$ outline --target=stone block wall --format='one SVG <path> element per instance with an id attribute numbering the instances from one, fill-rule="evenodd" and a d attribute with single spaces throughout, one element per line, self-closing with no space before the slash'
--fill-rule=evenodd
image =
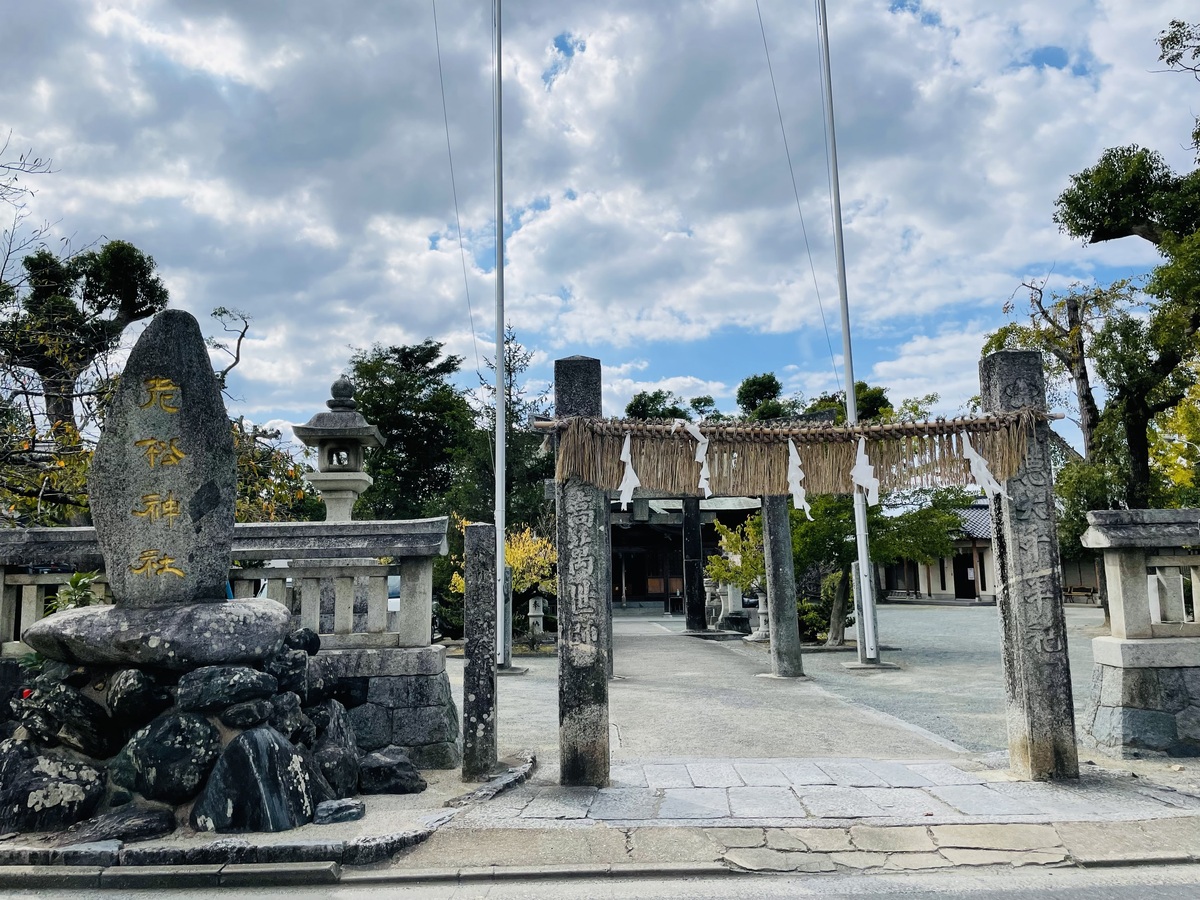
<path id="1" fill-rule="evenodd" d="M 1084 719 L 1084 727 L 1101 748 L 1125 757 L 1143 751 L 1163 752 L 1175 756 L 1200 756 L 1200 666 L 1172 667 L 1119 667 L 1097 663 L 1093 669 L 1092 698 Z"/>
<path id="2" fill-rule="evenodd" d="M 453 769 L 462 764 L 462 749 L 460 715 L 452 696 L 446 671 L 444 646 L 363 651 L 356 650 L 330 651 L 322 654 L 345 688 L 341 699 L 349 708 L 349 717 L 361 750 L 367 752 L 389 746 L 401 747 L 419 769 Z"/>

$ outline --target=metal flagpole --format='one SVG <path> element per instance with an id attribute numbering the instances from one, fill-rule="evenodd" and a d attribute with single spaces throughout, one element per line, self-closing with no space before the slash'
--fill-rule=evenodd
<path id="1" fill-rule="evenodd" d="M 496 539 L 496 588 L 497 638 L 495 651 L 497 662 L 503 662 L 505 625 L 505 523 L 506 489 L 506 365 L 504 348 L 504 229 L 502 127 L 501 22 L 501 0 L 493 0 L 494 108 L 495 209 L 496 278 L 495 285 L 495 453 L 494 512 Z"/>
<path id="2" fill-rule="evenodd" d="M 858 425 L 858 418 L 853 367 L 839 182 L 826 5 L 825 0 L 816 0 L 820 42 L 826 122 L 829 144 L 829 159 L 835 252 L 840 303 L 846 388 L 846 412 L 848 425 Z M 859 586 L 862 604 L 862 630 L 865 646 L 859 648 L 860 663 L 879 663 L 879 649 L 877 641 L 873 570 L 870 563 L 867 527 L 866 497 L 863 488 L 854 487 L 853 501 L 858 560 Z"/>

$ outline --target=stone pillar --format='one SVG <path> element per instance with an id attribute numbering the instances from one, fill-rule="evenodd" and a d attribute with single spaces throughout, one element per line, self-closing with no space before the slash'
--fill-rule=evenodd
<path id="1" fill-rule="evenodd" d="M 464 616 L 465 656 L 463 698 L 463 750 L 462 779 L 469 782 L 488 778 L 497 763 L 497 744 L 496 687 L 497 682 L 495 592 L 495 526 L 491 524 L 468 524 L 465 530 L 465 577 Z"/>
<path id="2" fill-rule="evenodd" d="M 795 577 L 787 496 L 765 496 L 762 501 L 767 592 L 766 605 L 771 625 L 770 640 L 772 674 L 781 677 L 798 677 L 804 675 L 797 615 Z M 760 601 L 760 614 L 764 610 Z"/>
<path id="3" fill-rule="evenodd" d="M 565 785 L 606 787 L 609 782 L 609 713 L 608 708 L 610 569 L 607 532 L 609 503 L 605 492 L 574 478 L 556 484 L 559 622 L 559 702 L 560 782 Z M 577 356 L 555 361 L 555 411 L 558 418 L 601 415 L 601 372 L 599 359 Z"/>
<path id="4" fill-rule="evenodd" d="M 504 600 L 503 629 L 501 633 L 500 658 L 499 667 L 503 669 L 512 669 L 513 641 L 513 604 L 512 581 L 512 567 L 506 565 L 504 583 Z"/>
<path id="5" fill-rule="evenodd" d="M 1024 778 L 1042 780 L 1079 777 L 1072 694 L 1059 569 L 1059 554 L 1053 507 L 1053 487 L 1047 423 L 1040 422 L 1031 436 L 1026 458 L 1017 474 L 1002 484 L 1007 497 L 996 496 L 992 502 L 997 601 L 1000 612 L 1011 769 Z M 981 391 L 985 412 L 1000 413 L 1025 408 L 1046 409 L 1045 385 L 1040 356 L 1035 351 L 1003 351 L 987 355 L 980 363 Z"/>
<path id="6" fill-rule="evenodd" d="M 705 613 L 705 594 L 704 590 L 702 540 L 699 498 L 691 497 L 682 499 L 682 521 L 683 571 L 686 625 L 686 631 L 707 631 L 707 623 Z"/>
<path id="7" fill-rule="evenodd" d="M 391 628 L 398 633 L 398 645 L 402 647 L 428 646 L 431 641 L 433 575 L 433 560 L 429 557 L 402 558 L 398 559 L 400 574 L 399 610 L 391 616 Z"/>
<path id="8" fill-rule="evenodd" d="M 612 550 L 611 505 L 607 500 L 607 494 L 604 509 L 604 523 L 603 532 L 605 543 L 603 552 L 605 580 L 605 619 L 607 635 L 606 640 L 607 651 L 606 656 L 606 664 L 607 676 L 611 680 L 614 676 L 615 657 L 613 651 L 613 593 Z"/>
<path id="9" fill-rule="evenodd" d="M 738 585 L 732 584 L 727 584 L 725 588 L 721 618 L 721 623 L 731 613 L 736 612 L 740 614 L 743 610 L 742 601 L 742 590 Z"/>

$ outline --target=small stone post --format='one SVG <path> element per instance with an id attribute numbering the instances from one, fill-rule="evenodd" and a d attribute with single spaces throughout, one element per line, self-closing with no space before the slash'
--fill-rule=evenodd
<path id="1" fill-rule="evenodd" d="M 1002 483 L 1005 494 L 991 500 L 997 577 L 996 593 L 1001 622 L 1011 768 L 1023 778 L 1041 780 L 1079 777 L 1072 694 L 1059 569 L 1060 560 L 1054 517 L 1048 423 L 1039 422 L 1031 436 L 1027 456 L 1016 476 Z M 1032 351 L 1000 351 L 984 357 L 980 364 L 981 391 L 985 412 L 1000 413 L 1026 408 L 1046 409 L 1045 383 L 1039 353 Z"/>
<path id="2" fill-rule="evenodd" d="M 605 491 L 574 478 L 556 484 L 559 617 L 559 658 L 560 780 L 563 785 L 607 787 L 610 775 L 608 685 L 609 664 L 610 558 L 608 554 L 608 499 Z M 601 415 L 601 368 L 599 359 L 577 356 L 555 361 L 555 413 L 558 418 Z"/>
<path id="3" fill-rule="evenodd" d="M 468 524 L 465 530 L 465 578 L 464 615 L 465 657 L 463 696 L 463 749 L 462 780 L 468 782 L 482 780 L 489 776 L 497 763 L 496 687 L 497 683 L 495 592 L 495 526 L 491 524 Z"/>
<path id="4" fill-rule="evenodd" d="M 682 500 L 683 575 L 686 622 L 686 630 L 690 632 L 704 631 L 708 628 L 705 613 L 705 601 L 700 503 L 699 498 L 687 497 Z"/>
<path id="5" fill-rule="evenodd" d="M 513 652 L 513 600 L 512 567 L 506 565 L 504 583 L 504 605 L 503 628 L 501 635 L 501 659 L 498 665 L 499 669 L 511 669 Z"/>
<path id="6" fill-rule="evenodd" d="M 766 604 L 770 622 L 770 645 L 772 674 L 779 677 L 803 677 L 803 670 L 797 614 L 795 577 L 787 496 L 764 496 L 762 501 L 767 592 Z"/>

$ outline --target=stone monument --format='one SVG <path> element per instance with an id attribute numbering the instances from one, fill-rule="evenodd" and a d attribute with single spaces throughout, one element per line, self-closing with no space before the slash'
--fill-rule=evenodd
<path id="1" fill-rule="evenodd" d="M 139 339 L 120 380 L 88 478 L 91 507 L 114 599 L 113 606 L 86 606 L 54 614 L 26 628 L 22 639 L 47 661 L 11 703 L 17 725 L 9 739 L 0 742 L 0 833 L 75 829 L 68 841 L 137 840 L 164 834 L 186 820 L 198 831 L 282 831 L 322 818 L 322 803 L 350 802 L 355 793 L 405 793 L 425 787 L 410 760 L 394 746 L 361 757 L 353 726 L 340 697 L 343 686 L 317 655 L 321 640 L 308 629 L 292 630 L 287 609 L 272 599 L 225 599 L 234 521 L 236 470 L 230 426 L 198 325 L 188 313 L 168 309 L 157 316 Z"/>
<path id="2" fill-rule="evenodd" d="M 183 310 L 160 312 L 138 340 L 119 383 L 89 473 L 89 499 L 114 601 L 112 606 L 92 606 L 67 611 L 35 622 L 23 634 L 24 643 L 48 658 L 84 665 L 141 665 L 180 670 L 217 663 L 236 664 L 260 662 L 279 650 L 291 622 L 286 608 L 267 599 L 225 600 L 234 522 L 236 470 L 231 429 L 197 321 Z"/>

